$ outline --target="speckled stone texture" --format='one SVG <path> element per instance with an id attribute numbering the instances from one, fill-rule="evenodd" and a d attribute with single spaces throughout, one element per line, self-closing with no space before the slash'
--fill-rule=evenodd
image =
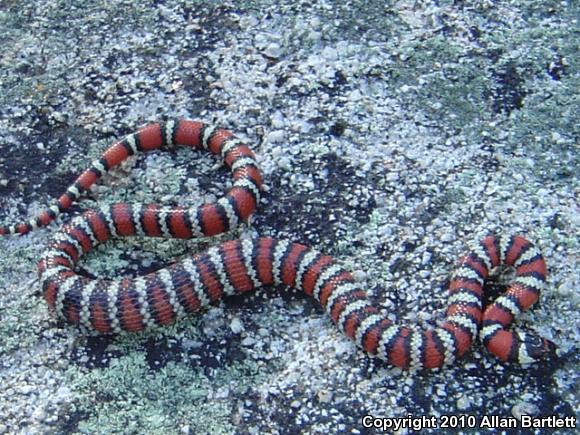
<path id="1" fill-rule="evenodd" d="M 361 353 L 335 329 L 323 311 L 306 298 L 278 287 L 226 301 L 198 316 L 149 333 L 108 339 L 91 336 L 57 323 L 47 312 L 35 276 L 37 261 L 55 227 L 0 242 L 0 433 L 321 433 L 373 433 L 361 425 L 363 416 L 389 417 L 458 415 L 578 416 L 579 271 L 580 195 L 578 139 L 578 3 L 570 1 L 321 1 L 259 0 L 235 2 L 171 1 L 25 1 L 0 4 L 0 219 L 5 223 L 33 215 L 49 204 L 113 141 L 149 122 L 178 118 L 200 119 L 226 128 L 253 145 L 264 173 L 266 191 L 253 222 L 225 238 L 260 235 L 293 239 L 337 257 L 362 280 L 386 313 L 405 322 L 435 323 L 443 317 L 446 275 L 469 241 L 498 230 L 526 234 L 545 254 L 550 272 L 548 287 L 537 307 L 516 322 L 558 343 L 559 359 L 545 366 L 522 367 L 498 363 L 478 346 L 459 362 L 438 372 L 401 372 Z M 231 184 L 227 171 L 208 155 L 184 152 L 156 153 L 130 160 L 91 190 L 72 212 L 122 201 L 196 205 L 219 198 Z M 136 275 L 155 270 L 181 256 L 210 246 L 213 240 L 172 241 L 134 239 L 114 242 L 97 249 L 80 267 L 93 276 Z"/>

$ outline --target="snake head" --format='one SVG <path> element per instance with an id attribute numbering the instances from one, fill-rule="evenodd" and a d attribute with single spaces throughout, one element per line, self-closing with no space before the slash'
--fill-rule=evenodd
<path id="1" fill-rule="evenodd" d="M 557 348 L 556 344 L 549 340 L 538 336 L 532 335 L 526 335 L 526 339 L 525 343 L 527 352 L 530 357 L 536 360 L 555 357 Z"/>

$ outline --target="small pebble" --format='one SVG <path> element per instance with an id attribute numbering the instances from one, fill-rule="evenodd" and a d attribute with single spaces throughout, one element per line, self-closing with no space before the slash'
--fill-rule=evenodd
<path id="1" fill-rule="evenodd" d="M 270 143 L 276 143 L 283 142 L 285 139 L 285 134 L 283 130 L 274 130 L 269 133 L 267 137 L 267 141 Z"/>
<path id="2" fill-rule="evenodd" d="M 531 403 L 527 402 L 520 402 L 512 407 L 511 414 L 520 421 L 523 415 L 532 416 L 537 416 L 540 412 L 539 407 Z"/>
<path id="3" fill-rule="evenodd" d="M 243 322 L 237 317 L 236 317 L 231 320 L 230 324 L 230 328 L 233 333 L 237 334 L 245 330 Z"/>
<path id="4" fill-rule="evenodd" d="M 458 409 L 463 411 L 469 409 L 472 403 L 472 401 L 469 397 L 462 395 L 457 401 L 457 407 Z"/>
<path id="5" fill-rule="evenodd" d="M 270 58 L 277 59 L 282 56 L 282 49 L 279 44 L 275 43 L 270 43 L 266 48 L 263 53 L 268 57 Z"/>
<path id="6" fill-rule="evenodd" d="M 322 390 L 317 393 L 318 400 L 322 403 L 327 403 L 331 402 L 333 396 L 331 391 L 326 390 Z"/>

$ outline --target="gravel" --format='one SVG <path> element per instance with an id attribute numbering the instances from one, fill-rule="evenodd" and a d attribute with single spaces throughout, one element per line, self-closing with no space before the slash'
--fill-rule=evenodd
<path id="1" fill-rule="evenodd" d="M 35 262 L 55 227 L 0 241 L 5 254 L 0 264 L 0 433 L 372 433 L 361 425 L 363 416 L 388 417 L 463 415 L 511 417 L 532 409 L 538 416 L 578 417 L 579 269 L 580 235 L 578 125 L 577 5 L 568 1 L 429 2 L 417 1 L 276 1 L 206 2 L 48 1 L 7 2 L 0 10 L 0 212 L 3 223 L 35 214 L 61 194 L 80 172 L 114 140 L 149 122 L 180 117 L 197 118 L 223 126 L 253 145 L 265 175 L 265 196 L 251 224 L 223 238 L 261 234 L 294 239 L 336 256 L 352 270 L 387 314 L 404 322 L 434 323 L 442 318 L 446 299 L 444 284 L 454 262 L 468 242 L 492 231 L 523 233 L 543 250 L 550 268 L 549 286 L 537 307 L 517 321 L 559 344 L 558 358 L 554 364 L 525 367 L 500 364 L 478 345 L 452 366 L 433 372 L 405 372 L 366 356 L 337 331 L 322 310 L 305 297 L 285 289 L 267 289 L 221 303 L 200 315 L 152 332 L 111 338 L 91 336 L 56 322 L 48 313 L 35 277 Z M 119 201 L 197 204 L 218 198 L 231 182 L 214 158 L 185 150 L 135 157 L 101 182 L 73 211 Z M 81 267 L 97 275 L 135 274 L 168 264 L 177 257 L 210 245 L 212 241 L 125 240 L 112 242 L 90 254 Z"/>

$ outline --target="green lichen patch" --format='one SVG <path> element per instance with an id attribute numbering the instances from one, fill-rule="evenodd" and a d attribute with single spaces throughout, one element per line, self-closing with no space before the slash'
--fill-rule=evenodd
<path id="1" fill-rule="evenodd" d="M 36 343 L 44 325 L 48 318 L 45 309 L 44 302 L 38 290 L 38 282 L 36 278 L 36 270 L 29 267 L 34 264 L 34 260 L 38 255 L 38 249 L 30 245 L 24 244 L 12 245 L 10 249 L 10 254 L 5 260 L 0 262 L 0 356 L 6 356 L 18 349 L 28 348 Z"/>
<path id="2" fill-rule="evenodd" d="M 241 401 L 248 386 L 259 382 L 263 374 L 259 374 L 251 364 L 240 364 L 217 370 L 209 377 L 203 374 L 202 370 L 192 368 L 184 364 L 170 362 L 161 369 L 152 371 L 149 367 L 143 353 L 139 352 L 113 360 L 109 367 L 86 372 L 77 368 L 68 369 L 67 375 L 80 396 L 75 403 L 76 412 L 86 416 L 78 422 L 78 432 L 95 434 L 116 432 L 121 433 L 231 433 L 235 428 L 236 398 Z"/>

